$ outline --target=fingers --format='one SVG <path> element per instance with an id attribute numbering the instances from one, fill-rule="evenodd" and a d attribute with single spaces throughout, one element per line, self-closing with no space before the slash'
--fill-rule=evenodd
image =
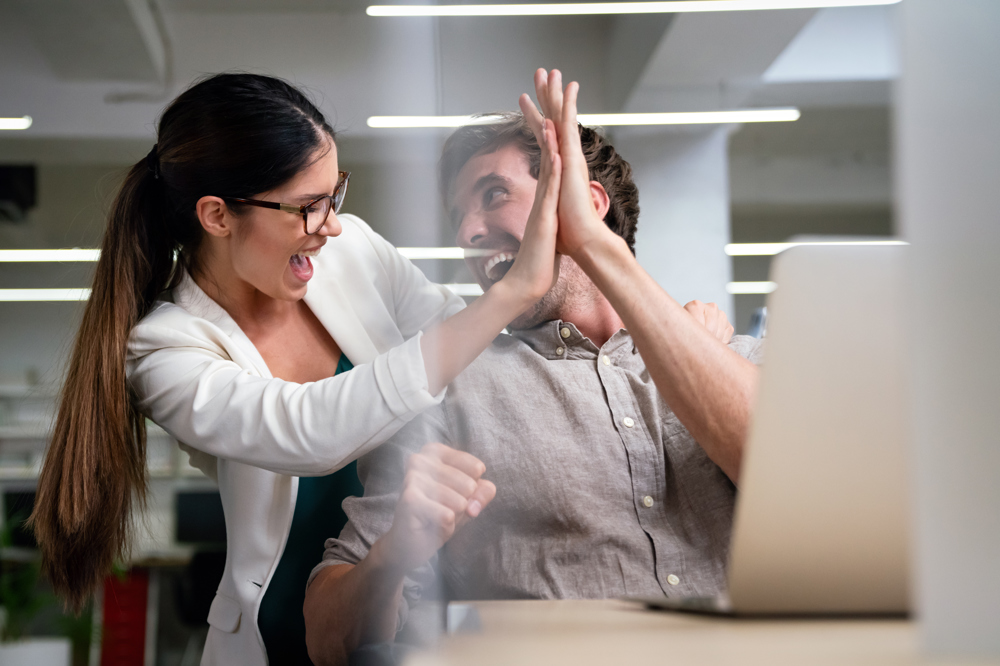
<path id="1" fill-rule="evenodd" d="M 411 457 L 408 463 L 408 471 L 421 473 L 441 484 L 451 489 L 465 497 L 471 496 L 476 490 L 478 478 L 473 477 L 452 466 L 446 465 L 434 459 L 417 454 Z"/>
<path id="2" fill-rule="evenodd" d="M 540 146 L 543 144 L 544 120 L 542 115 L 531 100 L 527 94 L 522 94 L 519 99 L 519 105 L 526 120 Z"/>
<path id="3" fill-rule="evenodd" d="M 554 123 L 549 119 L 545 119 L 543 139 L 546 147 L 542 158 L 548 158 L 543 164 L 547 169 L 544 179 L 540 176 L 540 181 L 544 181 L 546 186 L 543 193 L 543 212 L 553 217 L 545 219 L 556 220 L 557 207 L 560 193 L 561 173 L 561 162 Z"/>
<path id="4" fill-rule="evenodd" d="M 468 495 L 459 492 L 446 484 L 442 484 L 437 476 L 419 471 L 410 471 L 404 483 L 408 487 L 417 487 L 427 499 L 442 505 L 451 510 L 457 515 L 465 512 L 469 503 Z M 478 484 L 473 481 L 471 496 L 478 488 Z"/>
<path id="5" fill-rule="evenodd" d="M 457 520 L 456 512 L 445 506 L 428 498 L 417 485 L 407 485 L 401 495 L 400 503 L 405 509 L 404 515 L 411 528 L 420 530 L 431 528 L 433 532 L 441 536 L 442 542 L 448 540 L 454 531 Z"/>
<path id="6" fill-rule="evenodd" d="M 567 149 L 571 149 L 580 145 L 580 142 L 577 119 L 577 101 L 579 90 L 579 84 L 574 81 L 566 86 L 565 99 L 562 106 L 562 112 L 561 121 L 564 132 L 560 134 L 560 139 L 565 138 L 565 142 L 568 142 Z"/>
<path id="7" fill-rule="evenodd" d="M 556 124 L 557 133 L 563 117 L 563 93 L 562 76 L 560 70 L 554 69 L 549 72 L 547 84 L 547 99 L 549 108 L 545 109 L 546 115 Z"/>
<path id="8" fill-rule="evenodd" d="M 476 490 L 469 499 L 467 510 L 468 516 L 475 517 L 495 498 L 497 490 L 495 485 L 490 480 L 481 479 L 477 485 Z"/>
<path id="9" fill-rule="evenodd" d="M 480 478 L 485 471 L 485 464 L 473 455 L 447 446 L 437 442 L 430 442 L 421 449 L 421 454 L 430 456 L 467 474 L 475 479 Z"/>
<path id="10" fill-rule="evenodd" d="M 725 313 L 714 303 L 705 303 L 695 300 L 685 304 L 684 309 L 692 315 L 697 322 L 706 328 L 711 335 L 723 343 L 728 344 L 732 337 L 734 330 Z"/>
<path id="11" fill-rule="evenodd" d="M 440 503 L 458 514 L 467 513 L 474 517 L 494 498 L 496 489 L 493 483 L 480 478 L 485 471 L 485 465 L 475 456 L 438 443 L 430 443 L 408 460 L 408 471 L 403 485 L 419 487 L 427 498 Z"/>
<path id="12" fill-rule="evenodd" d="M 686 311 L 694 317 L 697 322 L 703 325 L 706 325 L 705 316 L 705 304 L 697 300 L 693 300 L 683 306 Z"/>
<path id="13" fill-rule="evenodd" d="M 536 98 L 541 109 L 541 113 L 549 117 L 550 110 L 548 107 L 548 73 L 544 68 L 540 68 L 535 71 L 534 80 Z"/>

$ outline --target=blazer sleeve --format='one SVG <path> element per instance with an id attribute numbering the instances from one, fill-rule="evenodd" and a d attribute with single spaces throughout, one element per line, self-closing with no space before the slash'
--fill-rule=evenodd
<path id="1" fill-rule="evenodd" d="M 397 249 L 362 220 L 351 216 L 372 247 L 388 276 L 390 283 L 397 324 L 402 335 L 406 339 L 453 315 L 465 307 L 465 301 L 445 286 L 431 282 L 410 260 L 402 256 Z"/>
<path id="2" fill-rule="evenodd" d="M 303 476 L 329 474 L 384 442 L 417 414 L 443 398 L 429 394 L 421 364 L 420 334 L 349 372 L 315 382 L 300 384 L 255 374 L 233 361 L 226 351 L 225 334 L 212 323 L 189 314 L 173 304 L 163 304 L 161 314 L 139 324 L 132 332 L 129 347 L 128 375 L 139 409 L 178 441 L 210 455 L 290 475 Z"/>

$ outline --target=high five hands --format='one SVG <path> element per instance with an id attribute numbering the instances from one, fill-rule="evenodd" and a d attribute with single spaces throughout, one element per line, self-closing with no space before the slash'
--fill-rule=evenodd
<path id="1" fill-rule="evenodd" d="M 610 206 L 608 194 L 600 183 L 591 180 L 580 138 L 577 117 L 578 82 L 570 82 L 564 89 L 560 70 L 547 71 L 541 68 L 535 71 L 534 85 L 541 112 L 526 93 L 519 98 L 519 105 L 543 152 L 542 165 L 535 208 L 544 199 L 546 211 L 550 210 L 552 199 L 558 199 L 557 216 L 556 251 L 574 258 L 602 243 L 621 242 L 604 221 Z M 727 345 L 734 333 L 725 315 L 715 304 L 692 301 L 683 308 L 715 338 Z M 546 167 L 552 170 L 545 174 Z"/>
<path id="2" fill-rule="evenodd" d="M 553 127 L 558 144 L 555 149 L 562 167 L 561 180 L 559 184 L 557 251 L 574 257 L 590 243 L 605 240 L 614 235 L 603 221 L 609 206 L 609 197 L 601 184 L 590 180 L 588 168 L 581 144 L 577 118 L 577 98 L 580 84 L 572 82 L 563 88 L 561 71 L 537 69 L 534 79 L 536 94 L 542 112 L 537 109 L 527 94 L 521 96 L 519 104 L 526 120 L 541 144 L 541 138 L 548 127 Z"/>

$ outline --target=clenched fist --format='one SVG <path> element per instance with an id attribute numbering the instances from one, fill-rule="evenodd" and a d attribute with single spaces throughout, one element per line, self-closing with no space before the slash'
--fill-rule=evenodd
<path id="1" fill-rule="evenodd" d="M 729 322 L 724 312 L 714 303 L 703 303 L 697 299 L 685 304 L 684 309 L 708 330 L 713 336 L 724 344 L 728 344 L 734 334 L 734 328 Z"/>
<path id="2" fill-rule="evenodd" d="M 394 568 L 405 573 L 423 564 L 439 549 L 467 522 L 475 518 L 496 495 L 496 485 L 482 477 L 486 470 L 484 463 L 474 456 L 439 443 L 429 443 L 410 458 L 391 528 L 385 536 L 385 552 Z"/>

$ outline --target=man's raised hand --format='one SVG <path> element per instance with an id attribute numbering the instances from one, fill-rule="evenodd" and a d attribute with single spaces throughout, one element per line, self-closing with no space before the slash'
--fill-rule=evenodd
<path id="1" fill-rule="evenodd" d="M 392 567 L 403 574 L 425 563 L 439 549 L 466 523 L 477 516 L 495 496 L 496 488 L 493 483 L 482 478 L 486 468 L 478 458 L 440 443 L 429 443 L 409 459 L 401 493 L 397 505 L 392 526 L 384 538 L 385 553 Z"/>

